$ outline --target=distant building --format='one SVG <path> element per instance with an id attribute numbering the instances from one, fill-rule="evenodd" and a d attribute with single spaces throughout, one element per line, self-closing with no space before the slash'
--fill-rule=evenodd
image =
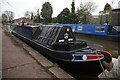
<path id="1" fill-rule="evenodd" d="M 109 23 L 111 22 L 111 15 L 110 17 L 111 11 L 109 10 L 105 10 L 107 11 L 101 11 L 99 12 L 99 16 L 100 22 L 99 20 L 100 24 Z"/>
<path id="2" fill-rule="evenodd" d="M 20 17 L 22 18 L 14 19 L 14 23 L 21 23 L 23 20 L 23 22 L 31 24 L 32 23 L 32 19 L 31 21 L 30 19 L 25 17 Z"/>
<path id="3" fill-rule="evenodd" d="M 120 8 L 116 8 L 118 9 L 113 9 L 112 11 L 112 15 L 111 24 L 114 25 L 119 25 L 120 27 Z"/>
<path id="4" fill-rule="evenodd" d="M 92 17 L 90 17 L 90 24 L 99 24 L 99 15 L 92 15 Z"/>
<path id="5" fill-rule="evenodd" d="M 93 18 L 99 18 L 99 15 L 93 15 Z"/>

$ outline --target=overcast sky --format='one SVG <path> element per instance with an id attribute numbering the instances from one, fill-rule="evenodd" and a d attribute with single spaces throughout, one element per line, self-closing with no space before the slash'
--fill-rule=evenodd
<path id="1" fill-rule="evenodd" d="M 0 0 L 0 12 L 2 13 L 6 10 L 13 11 L 15 14 L 15 18 L 23 17 L 25 13 L 25 11 L 31 11 L 36 12 L 38 8 L 39 9 L 40 9 L 41 12 L 42 4 L 45 3 L 47 1 L 49 1 L 51 4 L 53 8 L 53 15 L 51 16 L 55 17 L 65 8 L 67 7 L 68 8 L 71 10 L 71 6 L 72 0 Z M 91 14 L 98 15 L 99 13 L 99 11 L 103 10 L 105 4 L 107 3 L 111 4 L 113 8 L 117 8 L 118 6 L 118 1 L 120 1 L 120 0 L 81 0 L 75 0 L 75 5 L 76 9 L 78 8 L 81 2 L 86 2 L 90 1 L 88 2 L 93 2 L 97 5 L 96 10 L 96 11 Z M 113 1 L 113 5 L 112 2 L 112 1 Z"/>

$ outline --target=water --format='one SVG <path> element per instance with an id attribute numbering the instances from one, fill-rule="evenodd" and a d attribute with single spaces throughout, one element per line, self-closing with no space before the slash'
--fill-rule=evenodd
<path id="1" fill-rule="evenodd" d="M 104 39 L 102 37 L 98 37 L 90 35 L 81 35 L 77 34 L 75 35 L 77 39 L 82 39 L 80 40 L 86 41 L 89 47 L 96 48 L 101 50 L 105 50 L 111 53 L 114 58 L 117 58 L 119 54 L 118 55 L 120 42 L 117 42 Z"/>

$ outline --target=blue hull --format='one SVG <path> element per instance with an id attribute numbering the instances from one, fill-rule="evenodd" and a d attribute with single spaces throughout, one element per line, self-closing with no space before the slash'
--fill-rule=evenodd
<path id="1" fill-rule="evenodd" d="M 95 35 L 100 36 L 107 37 L 105 36 L 110 37 L 120 37 L 120 31 L 117 29 L 120 29 L 120 26 L 115 27 L 117 26 L 115 26 L 111 27 L 110 25 L 106 25 L 96 24 L 57 24 L 57 26 L 70 26 L 72 28 L 73 32 L 81 34 Z M 118 32 L 114 31 L 114 28 L 119 31 L 116 31 Z"/>

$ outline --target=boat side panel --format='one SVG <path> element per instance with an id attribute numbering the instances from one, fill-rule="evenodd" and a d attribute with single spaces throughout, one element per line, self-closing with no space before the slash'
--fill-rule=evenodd
<path id="1" fill-rule="evenodd" d="M 70 26 L 72 29 L 72 31 L 78 33 L 83 34 L 87 34 L 96 35 L 103 36 L 116 37 L 120 37 L 120 34 L 119 33 L 111 34 L 109 32 L 109 28 L 108 30 L 109 25 L 93 24 L 57 24 L 57 26 Z"/>
<path id="2" fill-rule="evenodd" d="M 16 25 L 15 27 L 14 25 L 13 31 L 14 31 L 19 34 L 22 35 L 27 38 L 32 39 L 32 27 L 24 26 Z"/>

